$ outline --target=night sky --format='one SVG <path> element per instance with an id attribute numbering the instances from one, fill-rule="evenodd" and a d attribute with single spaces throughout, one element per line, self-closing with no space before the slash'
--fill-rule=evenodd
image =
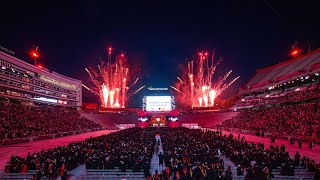
<path id="1" fill-rule="evenodd" d="M 65 1 L 27 1 L 1 0 L 0 5 L 0 45 L 14 51 L 17 57 L 32 63 L 27 54 L 34 45 L 39 46 L 40 56 L 39 61 L 46 67 L 59 73 L 88 82 L 89 78 L 83 67 L 98 65 L 99 58 L 107 56 L 107 47 L 112 46 L 115 52 L 124 51 L 131 63 L 140 64 L 142 71 L 142 85 L 157 87 L 168 87 L 174 83 L 178 74 L 177 65 L 186 62 L 186 57 L 192 56 L 199 50 L 207 50 L 211 51 L 216 48 L 216 57 L 223 57 L 222 72 L 233 69 L 234 77 L 239 74 L 241 78 L 224 96 L 228 96 L 234 92 L 254 75 L 255 70 L 290 58 L 288 54 L 293 43 L 297 41 L 299 46 L 304 52 L 308 51 L 310 43 L 311 50 L 320 47 L 320 1 L 281 1 L 277 0 L 235 1 L 228 1 L 222 0 L 205 2 L 197 1 L 190 3 L 181 2 L 145 1 L 149 3 L 139 3 L 132 1 L 128 3 L 121 1 L 100 1 L 94 0 L 69 2 Z M 84 101 L 89 102 L 98 100 L 95 96 L 84 90 Z"/>

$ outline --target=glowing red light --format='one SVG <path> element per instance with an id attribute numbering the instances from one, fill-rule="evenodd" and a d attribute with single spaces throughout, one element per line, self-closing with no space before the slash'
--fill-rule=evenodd
<path id="1" fill-rule="evenodd" d="M 44 67 L 42 65 L 38 65 L 38 67 L 42 69 Z"/>
<path id="2" fill-rule="evenodd" d="M 202 53 L 199 53 L 199 56 L 202 56 Z"/>
<path id="3" fill-rule="evenodd" d="M 293 50 L 291 54 L 292 55 L 297 55 L 298 54 L 298 50 Z"/>
<path id="4" fill-rule="evenodd" d="M 205 56 L 209 55 L 207 54 L 209 53 L 205 52 Z"/>
<path id="5" fill-rule="evenodd" d="M 34 58 L 38 58 L 39 56 L 37 52 L 36 51 L 32 51 L 34 52 L 31 52 L 31 54 Z"/>
<path id="6" fill-rule="evenodd" d="M 108 51 L 111 52 L 112 50 L 111 46 L 110 48 L 109 46 Z"/>
<path id="7" fill-rule="evenodd" d="M 121 57 L 124 57 L 124 54 L 121 54 Z"/>

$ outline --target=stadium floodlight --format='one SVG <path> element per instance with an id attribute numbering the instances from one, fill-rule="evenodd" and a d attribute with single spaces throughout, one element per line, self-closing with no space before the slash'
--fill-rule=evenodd
<path id="1" fill-rule="evenodd" d="M 291 54 L 292 57 L 293 55 L 294 59 L 300 52 L 300 50 L 298 49 L 293 49 L 290 54 Z"/>
<path id="2" fill-rule="evenodd" d="M 109 47 L 108 49 L 108 53 L 111 54 L 112 51 L 112 47 Z"/>
<path id="3" fill-rule="evenodd" d="M 33 52 L 32 55 L 34 58 L 38 58 L 38 56 L 39 56 L 37 52 Z"/>
<path id="4" fill-rule="evenodd" d="M 34 64 L 36 67 L 37 63 L 37 60 L 39 57 L 38 47 L 36 47 L 36 48 L 30 51 L 30 54 L 31 58 L 35 59 L 34 60 Z"/>

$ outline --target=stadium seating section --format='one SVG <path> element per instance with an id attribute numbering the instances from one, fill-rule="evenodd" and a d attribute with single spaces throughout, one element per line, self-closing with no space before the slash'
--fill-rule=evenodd
<path id="1" fill-rule="evenodd" d="M 320 102 L 313 103 L 303 103 L 287 105 L 276 106 L 268 107 L 263 107 L 255 109 L 251 109 L 243 110 L 236 116 L 229 120 L 223 122 L 219 127 L 232 128 L 236 128 L 244 130 L 248 130 L 252 132 L 263 132 L 270 135 L 275 136 L 281 136 L 294 137 L 298 139 L 308 140 L 320 142 L 320 133 L 319 129 L 320 117 Z"/>
<path id="2" fill-rule="evenodd" d="M 26 138 L 38 136 L 47 136 L 51 134 L 62 133 L 66 132 L 77 131 L 87 129 L 98 129 L 102 127 L 100 125 L 80 116 L 80 115 L 76 109 L 49 106 L 43 107 L 33 107 L 14 104 L 6 102 L 0 102 L 0 119 L 1 123 L 0 128 L 0 142 L 4 143 L 8 141 L 19 141 Z"/>
<path id="3" fill-rule="evenodd" d="M 233 106 L 233 108 L 242 108 L 260 106 L 264 106 L 270 104 L 276 104 L 295 101 L 299 101 L 311 99 L 320 98 L 320 85 L 319 81 L 318 81 L 311 84 L 307 84 L 302 86 L 297 86 L 293 88 L 289 88 L 284 90 L 285 91 L 276 91 L 269 93 L 265 93 L 254 96 L 247 96 L 242 99 Z"/>
<path id="4" fill-rule="evenodd" d="M 118 125 L 121 124 L 136 124 L 138 119 L 138 115 L 135 113 L 121 112 L 123 113 L 112 112 L 114 113 L 83 113 L 82 116 L 101 125 L 103 128 L 108 129 L 119 129 Z"/>
<path id="5" fill-rule="evenodd" d="M 246 83 L 244 87 L 241 91 L 244 93 L 245 92 L 255 91 L 256 87 L 257 88 L 267 87 L 265 86 L 275 82 L 279 82 L 284 81 L 292 77 L 298 77 L 311 72 L 317 72 L 319 67 L 320 59 L 320 48 L 319 48 L 307 54 L 305 54 L 294 59 L 289 60 L 276 64 L 272 66 L 257 70 L 256 74 Z"/>
<path id="6" fill-rule="evenodd" d="M 196 112 L 198 113 L 192 112 L 188 113 L 180 113 L 179 116 L 179 120 L 180 124 L 187 123 L 196 123 L 200 126 L 203 127 L 212 127 L 220 123 L 225 120 L 229 119 L 237 115 L 237 112 L 220 112 L 206 113 Z"/>

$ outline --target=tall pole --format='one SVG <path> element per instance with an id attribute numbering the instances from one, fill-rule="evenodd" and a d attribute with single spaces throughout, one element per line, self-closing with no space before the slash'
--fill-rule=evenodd
<path id="1" fill-rule="evenodd" d="M 31 51 L 31 55 L 34 59 L 34 65 L 37 66 L 37 59 L 39 56 L 38 50 L 38 46 L 37 45 L 35 49 Z"/>

